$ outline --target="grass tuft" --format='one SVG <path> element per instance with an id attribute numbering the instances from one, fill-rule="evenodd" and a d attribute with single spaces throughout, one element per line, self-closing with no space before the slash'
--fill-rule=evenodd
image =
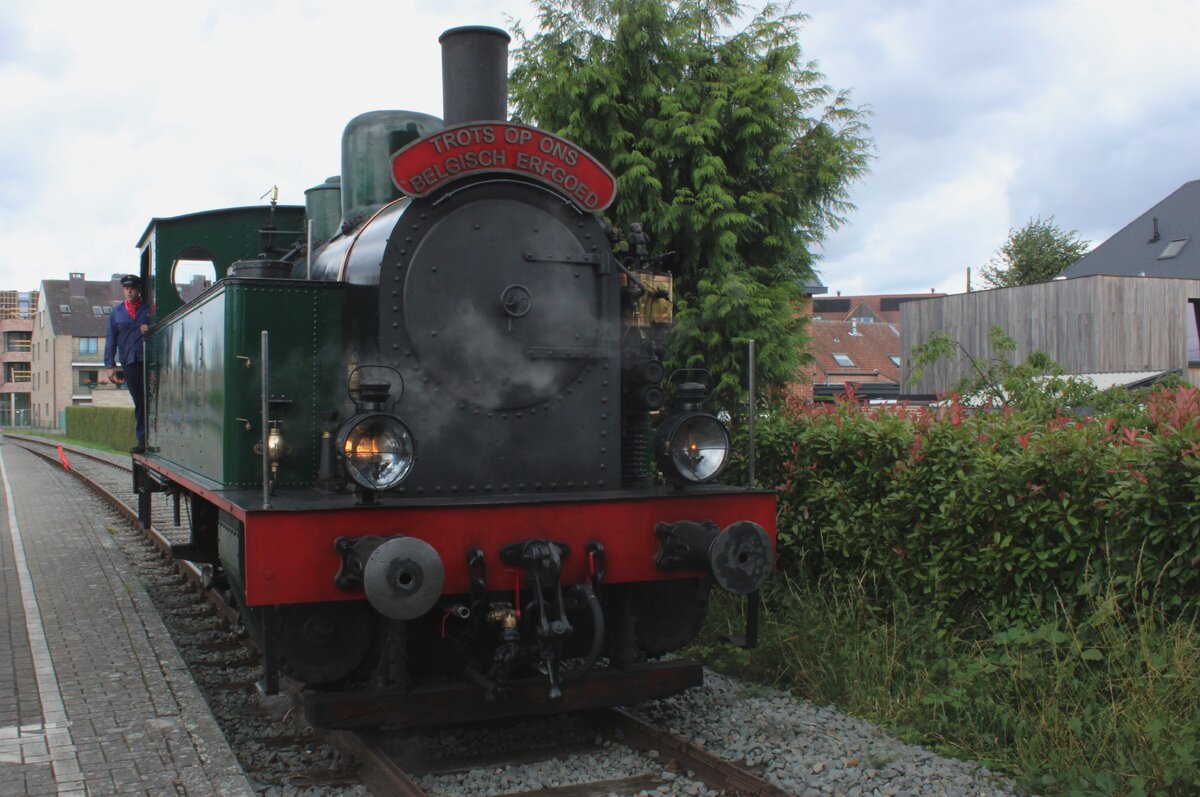
<path id="1" fill-rule="evenodd" d="M 741 628 L 741 604 L 726 596 L 713 599 L 714 622 L 693 651 L 718 670 L 789 690 L 811 702 L 830 705 L 888 727 L 901 738 L 1011 774 L 1022 786 L 1043 795 L 1195 795 L 1200 793 L 1200 638 L 1195 617 L 1169 618 L 1153 607 L 1130 603 L 1112 587 L 1092 599 L 1089 612 L 1076 621 L 1054 614 L 1002 629 L 959 626 L 952 630 L 928 621 L 919 608 L 899 597 L 887 611 L 876 607 L 865 592 L 794 583 L 781 575 L 766 593 L 758 649 L 748 652 L 722 644 L 721 635 Z"/>

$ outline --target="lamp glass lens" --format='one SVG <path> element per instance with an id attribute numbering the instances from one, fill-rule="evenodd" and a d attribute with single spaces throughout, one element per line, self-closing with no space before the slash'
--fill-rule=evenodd
<path id="1" fill-rule="evenodd" d="M 708 415 L 695 415 L 682 419 L 671 436 L 671 458 L 680 476 L 690 481 L 703 482 L 716 477 L 727 463 L 730 451 L 730 441 L 727 429 L 715 418 Z"/>
<path id="2" fill-rule="evenodd" d="M 361 486 L 374 490 L 386 490 L 400 483 L 408 474 L 414 462 L 414 447 L 411 434 L 399 420 L 389 415 L 377 414 L 358 419 L 343 439 L 342 451 L 349 476 Z"/>

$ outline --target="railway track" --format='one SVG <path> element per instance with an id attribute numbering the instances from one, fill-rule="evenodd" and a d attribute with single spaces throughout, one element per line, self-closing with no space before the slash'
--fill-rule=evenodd
<path id="1" fill-rule="evenodd" d="M 169 557 L 172 543 L 187 543 L 190 534 L 180 507 L 159 499 L 154 505 L 151 528 L 141 531 L 163 561 L 181 574 L 197 592 L 165 598 L 184 616 L 196 616 L 200 593 L 231 630 L 223 637 L 210 635 L 203 656 L 241 668 L 242 678 L 217 675 L 215 688 L 235 692 L 234 704 L 254 703 L 257 711 L 274 704 L 274 716 L 254 733 L 248 748 L 268 760 L 299 759 L 287 782 L 338 795 L 359 781 L 377 797 L 418 797 L 457 794 L 499 794 L 506 797 L 535 792 L 552 797 L 658 794 L 717 794 L 762 797 L 784 797 L 789 794 L 749 770 L 718 757 L 680 737 L 649 724 L 620 709 L 583 712 L 567 716 L 474 724 L 430 733 L 332 730 L 296 726 L 300 717 L 295 705 L 281 706 L 278 701 L 247 701 L 254 692 L 255 653 L 239 630 L 237 613 L 218 591 L 209 588 L 210 576 L 205 567 Z M 5 439 L 63 468 L 65 462 L 70 472 L 139 530 L 130 465 L 121 457 L 58 444 L 42 438 L 8 434 Z M 564 761 L 564 776 L 506 790 L 510 775 L 537 762 Z M 252 778 L 263 780 L 254 756 L 230 739 Z M 194 672 L 207 669 L 203 658 L 188 661 Z M 595 776 L 587 766 L 599 760 Z M 463 744 L 463 735 L 474 737 L 468 746 Z M 322 756 L 324 746 L 336 753 Z"/>

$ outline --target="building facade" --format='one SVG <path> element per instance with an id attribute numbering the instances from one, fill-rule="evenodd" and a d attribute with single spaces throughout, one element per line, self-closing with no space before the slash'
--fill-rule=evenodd
<path id="1" fill-rule="evenodd" d="M 31 385 L 31 421 L 33 426 L 60 430 L 65 428 L 65 407 L 80 405 L 133 406 L 125 388 L 107 383 L 104 373 L 103 355 L 108 319 L 114 305 L 123 299 L 119 274 L 102 281 L 86 281 L 84 273 L 71 273 L 68 280 L 43 280 L 41 288 L 41 300 L 32 330 Z"/>
<path id="2" fill-rule="evenodd" d="M 835 321 L 856 322 L 860 324 L 875 323 L 885 323 L 899 326 L 902 320 L 901 307 L 907 303 L 942 297 L 946 294 L 931 291 L 927 293 L 903 294 L 841 295 L 840 291 L 834 296 L 812 297 L 811 309 L 813 321 Z"/>
<path id="3" fill-rule="evenodd" d="M 39 292 L 14 291 L 0 291 L 0 426 L 31 426 L 32 348 L 32 337 L 35 317 L 38 310 Z"/>
<path id="4" fill-rule="evenodd" d="M 940 331 L 962 346 L 962 357 L 925 367 L 913 393 L 943 393 L 974 369 L 971 362 L 989 359 L 988 331 L 997 325 L 1016 342 L 1015 361 L 1023 361 L 1032 351 L 1044 351 L 1068 373 L 1106 379 L 1105 375 L 1179 372 L 1191 385 L 1200 386 L 1200 247 L 1190 241 L 1200 237 L 1200 179 L 1182 185 L 1069 267 L 1054 281 L 937 298 L 903 306 L 902 336 L 903 380 L 909 379 L 911 350 Z"/>
<path id="5" fill-rule="evenodd" d="M 972 361 L 983 362 L 992 357 L 987 340 L 991 326 L 998 326 L 1018 344 L 1011 361 L 1020 363 L 1033 351 L 1044 351 L 1069 374 L 1176 371 L 1193 385 L 1200 386 L 1200 280 L 1098 275 L 949 296 L 905 306 L 902 329 L 902 382 L 909 384 L 912 348 L 928 340 L 934 332 L 944 332 L 961 346 L 962 355 L 926 366 L 911 391 L 918 394 L 939 394 L 951 390 L 963 377 L 976 372 Z"/>

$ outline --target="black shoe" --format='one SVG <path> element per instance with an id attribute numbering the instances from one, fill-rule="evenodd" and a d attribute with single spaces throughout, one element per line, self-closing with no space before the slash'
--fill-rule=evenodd
<path id="1" fill-rule="evenodd" d="M 138 454 L 145 453 L 146 447 L 144 443 L 140 443 L 134 447 L 130 449 L 130 453 Z"/>

